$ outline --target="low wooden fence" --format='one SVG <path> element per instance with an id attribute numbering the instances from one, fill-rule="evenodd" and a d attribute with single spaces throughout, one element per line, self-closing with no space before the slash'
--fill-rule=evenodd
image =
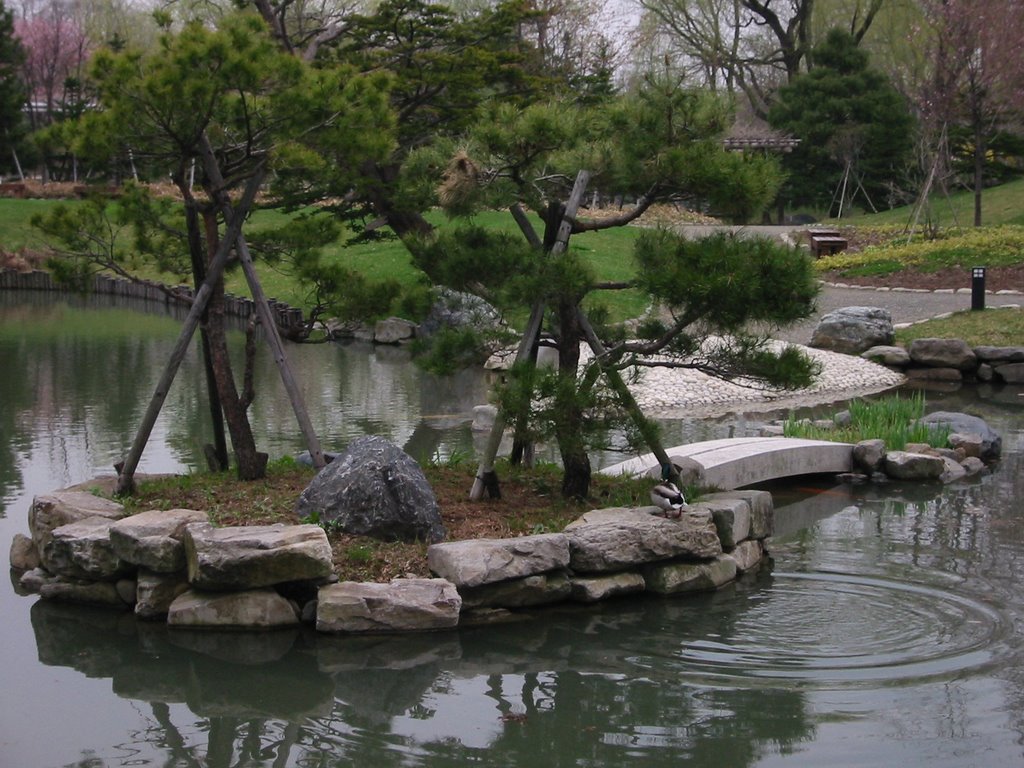
<path id="1" fill-rule="evenodd" d="M 187 306 L 194 292 L 189 286 L 177 286 L 171 294 L 167 287 L 153 281 L 132 281 L 105 275 L 95 275 L 88 293 L 118 297 L 133 300 L 151 301 L 171 305 Z M 0 274 L 0 290 L 29 290 L 65 293 L 76 293 L 75 289 L 70 288 L 55 281 L 50 273 L 42 270 L 28 271 L 2 270 Z M 271 298 L 267 300 L 280 329 L 287 334 L 304 326 L 303 311 Z M 252 299 L 225 294 L 225 315 L 246 321 L 256 308 Z"/>

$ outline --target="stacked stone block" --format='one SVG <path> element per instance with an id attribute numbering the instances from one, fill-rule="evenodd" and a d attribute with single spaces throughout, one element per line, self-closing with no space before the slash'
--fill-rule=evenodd
<path id="1" fill-rule="evenodd" d="M 562 532 L 505 539 L 469 540 L 431 545 L 427 564 L 437 578 L 402 578 L 387 583 L 334 583 L 331 549 L 324 530 L 311 524 L 214 528 L 204 512 L 184 509 L 149 511 L 127 517 L 122 505 L 82 492 L 60 491 L 35 498 L 30 513 L 31 537 L 17 536 L 11 552 L 11 567 L 21 570 L 20 589 L 51 599 L 122 607 L 145 619 L 165 619 L 171 627 L 240 627 L 259 629 L 314 623 L 318 631 L 329 633 L 401 632 L 453 628 L 466 618 L 569 601 L 588 603 L 644 592 L 666 595 L 715 589 L 760 565 L 774 524 L 771 495 L 762 491 L 736 491 L 711 495 L 685 509 L 678 519 L 665 519 L 655 507 L 600 509 L 586 513 Z"/>

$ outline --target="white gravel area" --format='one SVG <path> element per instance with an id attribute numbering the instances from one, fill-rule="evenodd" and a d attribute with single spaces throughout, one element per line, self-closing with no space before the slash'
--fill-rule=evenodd
<path id="1" fill-rule="evenodd" d="M 806 354 L 821 364 L 823 370 L 814 385 L 806 388 L 794 390 L 765 389 L 722 380 L 694 370 L 674 368 L 646 368 L 640 371 L 640 379 L 629 387 L 646 415 L 668 418 L 722 414 L 737 410 L 766 410 L 831 402 L 890 389 L 904 382 L 905 378 L 902 374 L 859 357 L 800 346 Z"/>

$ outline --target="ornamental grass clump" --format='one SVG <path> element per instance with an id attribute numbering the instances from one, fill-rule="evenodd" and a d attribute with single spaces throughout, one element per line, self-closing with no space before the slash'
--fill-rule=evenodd
<path id="1" fill-rule="evenodd" d="M 849 420 L 841 424 L 834 421 L 831 427 L 821 423 L 790 418 L 784 425 L 784 436 L 854 443 L 870 439 L 883 439 L 888 450 L 903 450 L 908 443 L 925 443 L 934 447 L 946 447 L 950 428 L 924 424 L 918 421 L 925 412 L 925 400 L 923 394 L 915 393 L 906 398 L 898 395 L 877 400 L 854 400 L 848 406 Z"/>

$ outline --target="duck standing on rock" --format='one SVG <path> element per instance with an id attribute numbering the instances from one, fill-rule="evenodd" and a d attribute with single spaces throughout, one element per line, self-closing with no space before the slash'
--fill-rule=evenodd
<path id="1" fill-rule="evenodd" d="M 679 518 L 686 503 L 683 494 L 673 482 L 665 481 L 655 486 L 650 493 L 651 502 L 661 510 L 660 514 L 667 518 Z"/>

